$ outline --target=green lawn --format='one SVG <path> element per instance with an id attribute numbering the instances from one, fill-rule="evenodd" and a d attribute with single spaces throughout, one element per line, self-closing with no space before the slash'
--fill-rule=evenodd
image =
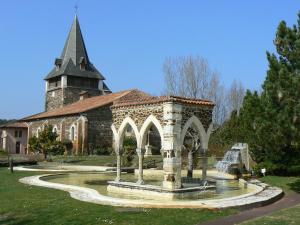
<path id="1" fill-rule="evenodd" d="M 242 223 L 242 225 L 261 225 L 259 224 L 266 225 L 292 225 L 292 224 L 296 225 L 300 224 L 300 205 L 297 205 L 297 206 L 279 211 L 271 214 L 267 216 L 262 217 L 249 221 Z"/>
<path id="2" fill-rule="evenodd" d="M 244 225 L 255 225 L 259 224 L 268 225 L 288 225 L 293 224 L 297 225 L 300 224 L 300 205 L 297 205 L 297 206 L 282 210 L 273 213 L 267 216 L 262 217 L 242 223 Z M 285 193 L 289 195 L 296 192 L 300 194 L 300 177 L 286 177 L 270 176 L 266 176 L 268 177 L 261 178 L 261 180 L 271 185 L 274 185 L 282 188 L 285 192 Z"/>
<path id="3" fill-rule="evenodd" d="M 51 158 L 53 162 L 61 163 L 62 161 L 66 163 L 69 163 L 73 165 L 79 165 L 100 166 L 116 166 L 116 156 L 114 155 L 103 155 L 99 156 L 95 155 L 90 155 L 92 156 L 52 156 Z M 144 159 L 144 165 L 147 165 L 147 162 L 154 160 L 158 163 L 155 164 L 158 166 L 162 166 L 162 156 L 160 155 L 154 155 Z M 133 168 L 138 166 L 138 158 L 136 155 L 133 160 L 132 164 Z"/>
<path id="4" fill-rule="evenodd" d="M 31 186 L 27 186 L 18 182 L 18 178 L 38 174 L 33 172 L 16 172 L 12 174 L 5 168 L 0 168 L 0 224 L 33 224 L 42 225 L 69 224 L 122 224 L 127 225 L 131 224 L 144 225 L 152 224 L 171 225 L 182 224 L 184 225 L 195 224 L 233 214 L 237 212 L 236 210 L 226 210 L 218 211 L 189 209 L 133 209 L 119 208 L 88 203 L 72 199 L 67 192 L 46 188 Z"/>
<path id="5" fill-rule="evenodd" d="M 282 188 L 286 194 L 290 194 L 295 192 L 300 193 L 300 177 L 291 177 L 273 176 L 268 176 L 260 178 L 260 180 L 272 186 L 276 186 Z"/>

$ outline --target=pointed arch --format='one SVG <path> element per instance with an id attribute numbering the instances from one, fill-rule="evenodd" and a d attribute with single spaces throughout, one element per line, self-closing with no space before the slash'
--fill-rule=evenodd
<path id="1" fill-rule="evenodd" d="M 195 125 L 196 128 L 200 135 L 201 145 L 202 145 L 206 142 L 207 138 L 207 135 L 203 125 L 199 119 L 194 115 L 193 116 L 189 118 L 189 119 L 185 124 L 182 130 L 181 134 L 180 143 L 182 147 L 184 140 L 184 139 L 188 129 L 193 125 Z"/>
<path id="2" fill-rule="evenodd" d="M 119 152 L 119 147 L 120 145 L 119 140 L 119 136 L 117 130 L 114 125 L 113 123 L 111 126 L 111 128 L 113 135 L 113 145 L 114 149 L 116 152 L 116 154 L 118 150 Z"/>
<path id="3" fill-rule="evenodd" d="M 140 131 L 141 141 L 141 147 L 143 148 L 146 142 L 146 133 L 151 126 L 152 125 L 154 125 L 157 129 L 159 133 L 161 140 L 161 146 L 163 146 L 163 129 L 160 123 L 157 118 L 153 115 L 150 115 L 145 121 L 142 126 Z"/>
<path id="4" fill-rule="evenodd" d="M 130 125 L 132 128 L 134 132 L 136 138 L 137 144 L 137 148 L 140 148 L 140 135 L 137 127 L 135 123 L 130 117 L 126 117 L 123 121 L 119 128 L 118 133 L 119 140 L 120 146 L 119 146 L 120 148 L 123 144 L 123 139 L 125 134 L 125 130 L 128 125 Z"/>

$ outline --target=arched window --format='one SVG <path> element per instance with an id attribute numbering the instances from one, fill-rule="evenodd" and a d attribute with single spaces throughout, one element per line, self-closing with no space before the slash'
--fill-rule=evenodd
<path id="1" fill-rule="evenodd" d="M 57 128 L 58 127 L 54 126 L 52 132 L 57 134 Z"/>
<path id="2" fill-rule="evenodd" d="M 73 141 L 75 140 L 75 126 L 73 126 L 75 125 L 71 126 L 70 135 L 70 140 Z"/>

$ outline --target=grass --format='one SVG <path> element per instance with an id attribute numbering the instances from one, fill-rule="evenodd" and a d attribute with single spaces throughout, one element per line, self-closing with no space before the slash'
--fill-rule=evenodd
<path id="1" fill-rule="evenodd" d="M 109 206 L 105 206 L 79 201 L 71 198 L 67 192 L 51 189 L 25 185 L 18 182 L 19 178 L 27 176 L 41 174 L 36 172 L 16 172 L 12 174 L 5 168 L 0 168 L 0 224 L 24 224 L 41 225 L 70 224 L 74 225 L 79 224 L 99 224 L 144 225 L 155 224 L 160 225 L 190 225 L 215 219 L 236 213 L 236 210 L 222 210 L 218 211 L 195 209 L 138 209 L 118 208 Z"/>
<path id="2" fill-rule="evenodd" d="M 259 224 L 268 225 L 281 225 L 300 224 L 300 205 L 297 205 L 297 206 L 286 209 L 280 210 L 269 215 L 252 220 L 241 223 L 244 225 L 255 225 Z M 300 193 L 300 177 L 285 177 L 271 176 L 268 176 L 261 178 L 262 181 L 268 183 L 268 184 L 280 187 L 284 190 L 286 194 L 290 195 L 296 193 Z"/>
<path id="3" fill-rule="evenodd" d="M 265 225 L 287 225 L 296 224 L 294 225 L 300 224 L 300 205 L 297 205 L 297 206 L 290 208 L 278 211 L 279 212 L 275 212 L 267 216 L 262 217 L 249 221 L 242 223 L 242 225 L 256 225 L 260 224 Z"/>
<path id="4" fill-rule="evenodd" d="M 274 176 L 268 176 L 260 178 L 260 180 L 272 186 L 276 186 L 282 188 L 286 194 L 291 194 L 295 192 L 300 193 L 300 177 L 292 177 Z"/>

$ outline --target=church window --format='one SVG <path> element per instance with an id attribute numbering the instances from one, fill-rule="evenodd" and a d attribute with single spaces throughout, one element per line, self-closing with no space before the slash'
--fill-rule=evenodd
<path id="1" fill-rule="evenodd" d="M 58 127 L 54 126 L 52 131 L 53 133 L 57 133 L 57 128 Z"/>
<path id="2" fill-rule="evenodd" d="M 70 137 L 71 141 L 74 141 L 75 139 L 75 128 L 74 124 L 71 128 L 70 133 Z"/>

